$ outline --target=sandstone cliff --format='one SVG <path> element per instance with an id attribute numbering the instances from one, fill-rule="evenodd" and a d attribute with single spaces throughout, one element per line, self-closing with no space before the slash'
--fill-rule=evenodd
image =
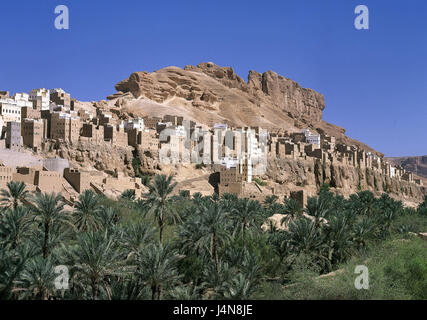
<path id="1" fill-rule="evenodd" d="M 68 160 L 74 167 L 101 171 L 106 172 L 114 172 L 116 169 L 129 175 L 135 175 L 132 167 L 133 151 L 133 147 L 124 147 L 112 145 L 108 142 L 102 143 L 83 142 L 81 141 L 77 144 L 72 145 L 68 143 L 61 141 L 61 143 L 53 140 L 46 145 L 45 151 L 40 153 L 46 158 L 58 156 Z"/>
<path id="2" fill-rule="evenodd" d="M 299 84 L 272 71 L 261 73 L 250 70 L 247 82 L 239 77 L 231 67 L 220 67 L 210 62 L 192 66 L 187 66 L 183 69 L 172 66 L 152 72 L 136 72 L 116 85 L 116 93 L 99 102 L 79 103 L 79 107 L 96 114 L 96 108 L 113 112 L 115 119 L 125 119 L 138 116 L 163 116 L 167 114 L 177 115 L 210 126 L 217 122 L 224 122 L 234 126 L 261 126 L 270 130 L 279 129 L 290 131 L 299 130 L 307 127 L 318 132 L 336 136 L 337 142 L 358 146 L 363 149 L 383 155 L 360 142 L 345 136 L 345 129 L 326 122 L 322 120 L 322 113 L 325 107 L 325 101 L 323 95 L 311 89 L 302 88 Z M 297 160 L 288 158 L 281 159 L 270 158 L 266 174 L 262 177 L 267 185 L 261 192 L 268 192 L 273 189 L 276 194 L 287 195 L 292 191 L 303 188 L 310 195 L 314 195 L 322 183 L 327 183 L 336 191 L 345 196 L 360 190 L 371 190 L 377 195 L 386 192 L 410 205 L 416 205 L 426 192 L 425 188 L 387 177 L 374 170 L 345 166 L 339 163 L 323 163 L 313 158 L 301 159 Z M 86 143 L 80 143 L 76 145 L 62 145 L 53 152 L 69 160 L 77 166 L 88 167 L 107 172 L 117 169 L 129 175 L 133 175 L 132 159 L 138 159 L 141 172 L 150 174 L 163 173 L 174 173 L 181 186 L 188 187 L 194 186 L 198 189 L 210 194 L 212 187 L 208 182 L 209 172 L 194 171 L 193 165 L 185 166 L 164 166 L 160 164 L 157 155 L 138 148 L 118 147 L 108 143 L 97 145 Z M 424 162 L 416 160 L 417 168 L 422 168 Z"/>
<path id="3" fill-rule="evenodd" d="M 322 112 L 325 107 L 325 101 L 323 95 L 311 89 L 302 88 L 297 82 L 286 78 L 272 71 L 261 73 L 251 70 L 247 82 L 238 76 L 231 67 L 220 67 L 209 61 L 196 66 L 188 65 L 183 69 L 176 67 L 168 67 L 150 73 L 145 71 L 132 73 L 130 77 L 118 83 L 115 87 L 118 92 L 108 97 L 110 105 L 117 105 L 119 99 L 132 94 L 134 100 L 127 100 L 123 107 L 124 111 L 137 115 L 150 115 L 179 114 L 211 127 L 216 122 L 225 122 L 235 126 L 260 126 L 273 130 L 277 128 L 284 128 L 291 131 L 309 127 L 314 131 L 323 132 L 337 137 L 337 141 L 352 145 L 356 145 L 366 150 L 382 155 L 368 146 L 345 135 L 345 129 L 326 122 L 322 120 Z"/>
<path id="4" fill-rule="evenodd" d="M 386 192 L 391 196 L 402 201 L 408 205 L 416 206 L 418 202 L 422 201 L 427 190 L 412 183 L 410 183 L 386 176 L 375 170 L 344 165 L 337 163 L 323 163 L 319 160 L 312 158 L 306 160 L 282 159 L 272 158 L 268 164 L 266 175 L 263 177 L 271 186 L 275 188 L 275 192 L 285 194 L 298 189 L 305 189 L 309 195 L 315 195 L 319 188 L 323 183 L 327 183 L 331 186 L 331 190 L 337 192 L 346 197 L 353 193 L 363 190 L 369 190 L 378 196 Z"/>

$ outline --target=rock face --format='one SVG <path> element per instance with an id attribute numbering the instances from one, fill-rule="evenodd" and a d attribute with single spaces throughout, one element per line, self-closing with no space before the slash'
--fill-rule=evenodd
<path id="1" fill-rule="evenodd" d="M 214 103 L 227 97 L 221 89 L 213 86 L 211 81 L 207 81 L 205 75 L 221 84 L 227 88 L 240 90 L 244 97 L 249 100 L 247 104 L 253 104 L 257 105 L 268 104 L 281 110 L 286 114 L 290 114 L 295 118 L 303 118 L 315 122 L 321 121 L 323 110 L 325 106 L 323 95 L 313 90 L 302 88 L 298 83 L 283 77 L 272 71 L 268 71 L 262 74 L 253 71 L 249 71 L 248 82 L 246 82 L 237 75 L 231 67 L 220 67 L 211 62 L 201 63 L 197 66 L 188 65 L 183 70 L 172 66 L 152 73 L 142 72 L 134 72 L 129 78 L 118 83 L 115 87 L 121 93 L 131 92 L 137 98 L 143 96 L 154 101 L 162 103 L 173 97 L 180 97 L 192 102 L 193 106 L 203 106 L 207 108 Z M 108 98 L 118 97 L 113 95 Z"/>
<path id="2" fill-rule="evenodd" d="M 309 195 L 315 195 L 319 187 L 324 183 L 328 183 L 333 191 L 337 191 L 342 195 L 347 196 L 360 190 L 369 190 L 378 196 L 386 192 L 397 199 L 410 202 L 417 201 L 422 201 L 426 190 L 412 183 L 391 178 L 371 169 L 361 168 L 334 163 L 322 163 L 316 159 L 299 160 L 289 159 L 278 159 L 274 158 L 269 161 L 266 174 L 268 180 L 272 181 L 275 185 L 276 192 L 281 192 L 285 194 L 296 187 L 303 188 L 307 191 Z"/>
<path id="3" fill-rule="evenodd" d="M 134 173 L 131 163 L 133 158 L 132 147 L 120 147 L 106 143 L 102 143 L 96 144 L 88 142 L 79 142 L 78 144 L 72 145 L 63 141 L 55 147 L 55 141 L 52 141 L 52 151 L 46 151 L 45 157 L 57 156 L 69 160 L 70 164 L 79 167 L 96 169 L 96 170 L 108 172 L 112 172 L 116 169 L 129 175 L 133 175 Z"/>
<path id="4" fill-rule="evenodd" d="M 387 158 L 387 161 L 388 160 L 396 165 L 398 165 L 402 166 L 405 170 L 410 171 L 416 174 L 421 177 L 427 178 L 427 155 L 423 156 L 413 157 L 395 157 Z"/>
<path id="5" fill-rule="evenodd" d="M 360 142 L 345 136 L 345 129 L 326 122 L 322 120 L 322 113 L 325 107 L 325 103 L 323 95 L 311 89 L 302 88 L 297 82 L 286 78 L 272 71 L 261 73 L 250 71 L 247 82 L 238 76 L 231 67 L 221 67 L 211 62 L 201 63 L 196 66 L 188 65 L 183 69 L 173 66 L 161 69 L 151 73 L 144 71 L 132 73 L 130 77 L 118 83 L 115 87 L 118 92 L 109 96 L 110 103 L 115 104 L 121 97 L 131 94 L 136 99 L 132 102 L 127 102 L 129 112 L 136 115 L 142 114 L 150 116 L 156 116 L 166 114 L 179 114 L 203 124 L 210 126 L 217 122 L 221 122 L 236 126 L 260 126 L 272 130 L 283 128 L 293 131 L 308 127 L 313 131 L 324 132 L 337 138 L 337 142 L 358 146 L 366 150 L 383 155 Z"/>
<path id="6" fill-rule="evenodd" d="M 313 90 L 300 87 L 299 84 L 272 71 L 268 71 L 262 74 L 258 73 L 254 71 L 250 71 L 248 78 L 248 82 L 254 94 L 259 94 L 260 91 L 271 99 L 273 103 L 286 112 L 297 118 L 303 118 L 311 120 L 313 122 L 319 122 L 322 118 L 322 112 L 325 108 L 325 104 L 323 95 Z"/>
<path id="7" fill-rule="evenodd" d="M 217 122 L 227 123 L 233 126 L 260 126 L 270 130 L 293 131 L 308 127 L 312 131 L 329 134 L 336 137 L 338 143 L 358 146 L 362 149 L 381 154 L 360 142 L 345 136 L 345 129 L 323 121 L 321 116 L 326 104 L 323 95 L 311 89 L 302 88 L 299 84 L 272 71 L 261 73 L 250 71 L 247 82 L 238 76 L 231 67 L 220 67 L 209 61 L 196 66 L 188 65 L 183 69 L 172 66 L 152 72 L 136 72 L 116 85 L 117 92 L 98 102 L 87 103 L 77 102 L 80 107 L 94 115 L 99 111 L 110 111 L 116 120 L 126 120 L 130 117 L 176 115 L 210 126 Z M 416 201 L 421 201 L 426 192 L 425 188 L 387 177 L 374 170 L 345 166 L 341 163 L 321 162 L 313 158 L 302 159 L 278 158 L 269 158 L 267 172 L 261 177 L 267 184 L 263 193 L 273 191 L 278 195 L 288 195 L 292 191 L 304 189 L 310 196 L 315 195 L 322 183 L 328 183 L 333 190 L 345 196 L 360 190 L 370 190 L 377 195 L 386 192 L 396 198 L 412 204 Z M 106 143 L 94 144 L 83 141 L 75 145 L 64 144 L 52 147 L 46 156 L 58 155 L 68 160 L 74 165 L 109 173 L 116 170 L 131 176 L 135 174 L 132 163 L 138 159 L 139 171 L 145 174 L 169 173 L 174 174 L 181 187 L 208 192 L 212 191 L 207 177 L 199 176 L 194 177 L 194 167 L 161 165 L 157 152 L 149 152 L 140 148 L 120 147 Z M 395 159 L 395 162 L 420 175 L 426 174 L 427 156 L 415 158 Z"/>

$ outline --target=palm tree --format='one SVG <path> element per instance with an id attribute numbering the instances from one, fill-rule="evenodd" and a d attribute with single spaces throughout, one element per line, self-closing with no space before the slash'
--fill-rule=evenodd
<path id="1" fill-rule="evenodd" d="M 166 218 L 171 218 L 175 222 L 179 217 L 178 213 L 170 207 L 169 197 L 177 183 L 172 183 L 173 176 L 160 175 L 156 175 L 152 183 L 148 185 L 149 191 L 147 195 L 147 202 L 150 206 L 150 210 L 154 215 L 158 223 L 159 227 L 159 239 L 161 243 L 163 239 L 163 232 L 166 222 Z"/>
<path id="2" fill-rule="evenodd" d="M 218 266 L 214 264 L 206 264 L 204 265 L 202 286 L 207 294 L 214 297 L 220 297 L 227 287 L 227 283 L 229 283 L 236 272 L 236 268 L 231 268 L 227 262 L 219 261 Z"/>
<path id="3" fill-rule="evenodd" d="M 15 285 L 19 278 L 29 258 L 33 255 L 33 251 L 28 245 L 24 245 L 17 248 L 16 252 L 3 249 L 5 248 L 0 248 L 0 300 L 10 299 L 16 297 L 15 289 Z"/>
<path id="4" fill-rule="evenodd" d="M 99 209 L 97 216 L 98 226 L 99 229 L 106 229 L 110 228 L 114 226 L 119 222 L 120 218 L 119 211 L 114 208 L 101 206 Z"/>
<path id="5" fill-rule="evenodd" d="M 360 249 L 366 246 L 366 241 L 373 236 L 373 235 L 375 231 L 375 224 L 372 218 L 366 217 L 364 217 L 356 223 L 353 227 L 352 236 L 353 234 L 353 240 L 357 248 Z"/>
<path id="6" fill-rule="evenodd" d="M 227 299 L 238 300 L 246 300 L 250 299 L 253 294 L 254 294 L 256 290 L 256 286 L 251 283 L 253 282 L 240 272 L 231 279 L 225 283 L 224 288 L 222 293 L 223 297 Z"/>
<path id="7" fill-rule="evenodd" d="M 246 232 L 248 228 L 259 226 L 258 222 L 262 221 L 261 211 L 262 209 L 258 201 L 247 199 L 249 198 L 243 198 L 238 201 L 237 208 L 233 210 L 233 214 L 235 214 L 236 219 L 241 226 L 242 240 L 243 251 L 247 250 L 246 249 Z"/>
<path id="8" fill-rule="evenodd" d="M 278 232 L 274 232 L 269 235 L 268 241 L 270 245 L 271 245 L 273 250 L 277 255 L 279 259 L 279 260 L 277 264 L 277 268 L 281 266 L 282 262 L 288 257 L 290 256 L 290 253 L 292 249 L 292 247 L 289 240 L 289 232 L 280 231 Z"/>
<path id="9" fill-rule="evenodd" d="M 201 300 L 202 298 L 198 292 L 198 288 L 193 286 L 186 285 L 182 285 L 174 288 L 169 294 L 169 295 L 172 299 L 173 300 Z"/>
<path id="10" fill-rule="evenodd" d="M 72 269 L 76 283 L 83 288 L 88 285 L 91 289 L 91 296 L 94 300 L 98 299 L 101 284 L 109 292 L 108 283 L 105 277 L 112 276 L 122 276 L 126 275 L 126 268 L 123 254 L 119 251 L 117 240 L 112 233 L 107 230 L 104 232 L 96 232 L 90 231 L 86 233 L 77 234 L 77 246 L 63 250 L 64 258 L 72 263 Z"/>
<path id="11" fill-rule="evenodd" d="M 267 214 L 270 216 L 276 213 L 278 213 L 282 211 L 282 206 L 281 204 L 277 202 L 278 198 L 278 196 L 274 195 L 269 195 L 264 199 L 263 206 L 265 209 Z"/>
<path id="12" fill-rule="evenodd" d="M 149 291 L 148 287 L 140 288 L 138 282 L 136 281 L 136 277 L 132 276 L 127 276 L 125 277 L 116 277 L 110 280 L 110 288 L 111 294 L 109 295 L 109 299 L 114 300 L 145 300 L 149 299 Z"/>
<path id="13" fill-rule="evenodd" d="M 139 273 L 142 279 L 150 286 L 152 293 L 152 300 L 160 300 L 162 297 L 163 291 L 165 287 L 174 285 L 179 279 L 177 268 L 178 256 L 177 252 L 168 244 L 164 245 L 161 243 L 157 244 L 153 244 L 141 253 L 142 258 L 139 267 Z"/>
<path id="14" fill-rule="evenodd" d="M 144 247 L 151 243 L 154 237 L 154 228 L 150 225 L 146 223 L 140 222 L 127 225 L 124 230 L 124 236 L 122 240 L 124 246 L 129 253 L 129 254 L 134 255 L 134 254 L 138 255 Z"/>
<path id="15" fill-rule="evenodd" d="M 196 203 L 203 197 L 201 193 L 199 192 L 197 192 L 193 194 L 193 199 Z"/>
<path id="16" fill-rule="evenodd" d="M 281 225 L 286 224 L 287 224 L 291 221 L 292 221 L 301 214 L 303 210 L 298 202 L 294 199 L 290 198 L 291 199 L 285 199 L 283 210 L 284 215 L 286 216 L 281 219 Z"/>
<path id="17" fill-rule="evenodd" d="M 315 226 L 315 222 L 314 221 L 304 217 L 294 220 L 289 226 L 289 243 L 293 246 L 295 251 L 308 253 L 317 249 L 322 243 L 320 232 Z"/>
<path id="18" fill-rule="evenodd" d="M 417 213 L 420 215 L 425 216 L 427 216 L 427 195 L 424 196 L 424 201 L 421 203 L 419 205 L 417 209 Z"/>
<path id="19" fill-rule="evenodd" d="M 267 207 L 270 207 L 277 203 L 278 197 L 279 196 L 273 195 L 268 195 L 264 200 L 263 204 Z"/>
<path id="20" fill-rule="evenodd" d="M 379 220 L 381 224 L 381 229 L 383 233 L 383 237 L 384 236 L 388 235 L 390 231 L 391 225 L 397 214 L 396 211 L 395 211 L 388 209 L 383 212 L 379 218 Z"/>
<path id="21" fill-rule="evenodd" d="M 99 219 L 99 215 L 101 208 L 99 201 L 99 197 L 91 190 L 86 190 L 79 196 L 79 200 L 75 204 L 75 208 L 73 212 L 73 220 L 74 225 L 78 231 L 96 231 L 99 227 L 100 223 Z"/>
<path id="22" fill-rule="evenodd" d="M 189 217 L 180 227 L 178 230 L 178 236 L 180 247 L 180 251 L 187 255 L 188 254 L 194 253 L 199 256 L 204 248 L 205 243 L 201 240 L 204 236 L 204 232 L 201 227 L 202 221 L 199 215 L 200 211 L 196 209 Z"/>
<path id="23" fill-rule="evenodd" d="M 329 200 L 326 200 L 320 197 L 312 197 L 308 199 L 308 200 L 306 208 L 304 211 L 309 215 L 315 218 L 315 226 L 318 227 L 320 226 L 322 220 L 329 214 L 331 209 L 329 206 Z"/>
<path id="24" fill-rule="evenodd" d="M 351 232 L 350 225 L 350 221 L 345 213 L 339 213 L 339 214 L 332 216 L 328 222 L 328 224 L 325 228 L 326 236 L 326 242 L 328 246 L 329 251 L 328 258 L 332 264 L 344 262 L 351 254 L 353 245 Z"/>
<path id="25" fill-rule="evenodd" d="M 183 199 L 190 199 L 190 191 L 188 190 L 180 190 L 179 193 L 179 197 L 181 197 Z"/>
<path id="26" fill-rule="evenodd" d="M 397 201 L 390 197 L 387 193 L 383 193 L 379 199 L 376 199 L 378 209 L 383 212 L 386 211 L 392 211 L 396 213 L 402 213 L 403 211 L 403 205 L 401 201 Z"/>
<path id="27" fill-rule="evenodd" d="M 225 211 L 221 205 L 213 202 L 201 207 L 199 215 L 200 215 L 200 228 L 202 236 L 200 240 L 208 250 L 207 250 L 214 261 L 218 274 L 219 272 L 219 258 L 218 254 L 219 246 L 225 243 L 229 239 L 230 235 L 228 231 L 228 223 L 227 219 L 229 215 L 229 213 Z"/>
<path id="28" fill-rule="evenodd" d="M 121 199 L 126 200 L 132 202 L 134 201 L 136 197 L 134 189 L 128 189 L 123 192 L 122 193 L 120 196 Z"/>
<path id="29" fill-rule="evenodd" d="M 62 201 L 62 197 L 60 194 L 52 193 L 39 193 L 33 198 L 33 203 L 31 209 L 35 215 L 34 221 L 39 222 L 42 229 L 43 237 L 42 251 L 44 259 L 48 257 L 49 252 L 51 232 L 53 227 L 68 222 L 68 218 L 63 210 L 64 204 Z"/>
<path id="30" fill-rule="evenodd" d="M 250 252 L 246 254 L 245 255 L 242 263 L 241 270 L 243 274 L 244 274 L 246 278 L 250 280 L 255 284 L 259 282 L 261 274 L 261 267 L 258 258 L 254 253 Z"/>
<path id="31" fill-rule="evenodd" d="M 305 254 L 313 257 L 323 266 L 325 265 L 329 267 L 328 251 L 324 239 L 323 235 L 315 220 L 312 220 L 304 217 L 300 217 L 289 224 L 288 240 L 294 254 Z"/>
<path id="32" fill-rule="evenodd" d="M 352 194 L 350 197 L 350 203 L 353 208 L 358 214 L 363 215 L 371 215 L 375 214 L 377 210 L 376 205 L 376 201 L 375 197 L 372 192 L 368 191 L 361 191 L 356 194 Z"/>
<path id="33" fill-rule="evenodd" d="M 28 207 L 19 206 L 15 208 L 7 210 L 0 220 L 0 237 L 5 245 L 10 245 L 10 249 L 14 249 L 30 234 L 31 220 Z"/>
<path id="34" fill-rule="evenodd" d="M 211 201 L 217 202 L 221 199 L 220 198 L 218 194 L 219 193 L 214 193 L 209 197 L 213 200 Z"/>
<path id="35" fill-rule="evenodd" d="M 237 204 L 239 200 L 238 196 L 234 194 L 226 193 L 221 196 L 219 201 L 218 203 L 222 206 L 225 211 L 227 211 L 231 213 L 233 210 L 237 209 Z M 197 207 L 208 204 L 208 203 L 212 202 L 212 198 L 204 198 L 204 201 L 202 201 L 196 202 Z"/>
<path id="36" fill-rule="evenodd" d="M 7 189 L 4 189 L 0 190 L 1 202 L 5 207 L 13 207 L 14 209 L 19 206 L 17 205 L 23 204 L 26 199 L 28 196 L 28 190 L 25 190 L 26 186 L 24 182 L 11 181 L 7 183 Z"/>
<path id="37" fill-rule="evenodd" d="M 26 264 L 17 284 L 17 290 L 23 292 L 23 296 L 27 298 L 34 299 L 48 300 L 54 293 L 55 288 L 54 286 L 54 282 L 56 275 L 54 271 L 54 266 L 49 256 L 46 260 L 41 256 L 37 256 L 34 258 L 29 260 Z"/>

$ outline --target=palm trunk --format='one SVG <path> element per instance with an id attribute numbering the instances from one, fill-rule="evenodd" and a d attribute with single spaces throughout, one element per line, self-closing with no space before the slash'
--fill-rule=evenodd
<path id="1" fill-rule="evenodd" d="M 246 222 L 244 219 L 242 226 L 242 239 L 243 251 L 245 255 L 246 241 Z"/>
<path id="2" fill-rule="evenodd" d="M 163 240 L 163 230 L 164 226 L 162 223 L 159 227 L 159 240 L 161 244 Z"/>
<path id="3" fill-rule="evenodd" d="M 162 285 L 158 285 L 157 292 L 158 293 L 157 300 L 161 300 L 162 294 Z"/>
<path id="4" fill-rule="evenodd" d="M 94 276 L 92 276 L 91 283 L 92 290 L 92 294 L 93 300 L 96 300 L 97 299 L 98 289 L 98 282 L 96 277 Z"/>
<path id="5" fill-rule="evenodd" d="M 44 235 L 43 252 L 43 258 L 47 258 L 48 252 L 48 247 L 49 235 L 50 227 L 48 223 L 45 223 L 44 228 Z"/>
<path id="6" fill-rule="evenodd" d="M 159 223 L 159 239 L 160 243 L 162 243 L 163 237 L 163 231 L 165 223 L 163 214 L 163 210 L 161 208 L 161 213 L 160 213 L 158 221 Z"/>
<path id="7" fill-rule="evenodd" d="M 155 285 L 153 285 L 151 286 L 152 296 L 152 300 L 156 300 L 156 293 L 157 289 Z"/>
<path id="8" fill-rule="evenodd" d="M 46 289 L 43 289 L 42 292 L 42 300 L 48 300 L 48 294 Z"/>
<path id="9" fill-rule="evenodd" d="M 218 240 L 216 234 L 214 234 L 212 240 L 212 251 L 215 261 L 217 272 L 218 276 L 219 274 L 219 266 L 218 249 Z"/>

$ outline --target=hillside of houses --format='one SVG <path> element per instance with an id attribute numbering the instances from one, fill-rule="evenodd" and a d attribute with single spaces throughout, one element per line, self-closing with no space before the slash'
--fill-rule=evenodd
<path id="1" fill-rule="evenodd" d="M 121 106 L 95 102 L 83 103 L 71 98 L 70 94 L 62 89 L 35 89 L 28 93 L 18 93 L 0 92 L 0 188 L 4 188 L 9 181 L 24 181 L 31 191 L 60 192 L 71 205 L 81 191 L 90 189 L 110 197 L 116 197 L 126 190 L 133 189 L 138 198 L 147 190 L 145 185 L 150 176 L 157 173 L 173 173 L 182 188 L 192 193 L 233 193 L 243 197 L 262 199 L 269 195 L 296 198 L 304 206 L 308 196 L 315 194 L 323 183 L 328 183 L 338 193 L 347 195 L 358 190 L 370 190 L 377 194 L 388 192 L 398 198 L 416 202 L 421 200 L 426 191 L 422 180 L 411 172 L 390 163 L 376 153 L 362 149 L 359 145 L 349 145 L 337 142 L 336 137 L 307 128 L 301 130 L 293 128 L 264 128 L 260 126 L 234 126 L 218 122 L 210 126 L 176 114 L 168 114 L 161 116 L 134 116 L 121 110 Z"/>

